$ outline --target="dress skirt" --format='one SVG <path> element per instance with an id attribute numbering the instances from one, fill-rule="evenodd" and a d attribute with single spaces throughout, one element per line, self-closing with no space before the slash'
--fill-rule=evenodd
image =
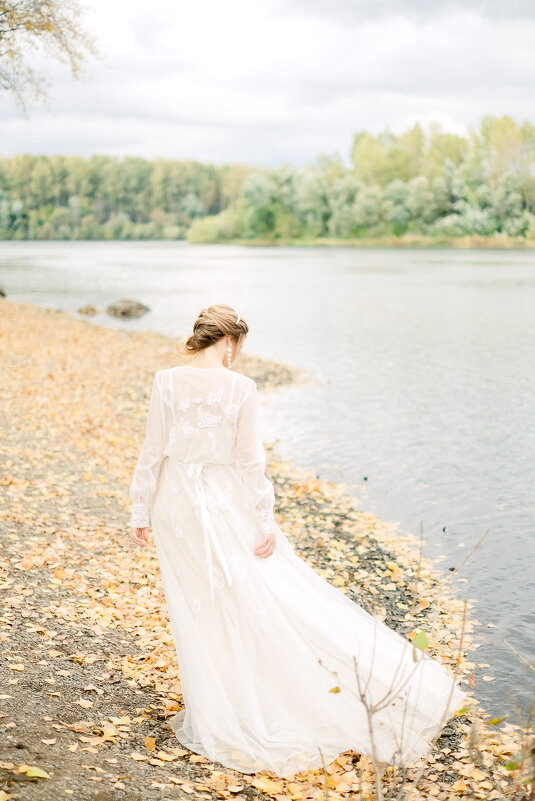
<path id="1" fill-rule="evenodd" d="M 253 549 L 265 539 L 236 464 L 202 464 L 165 458 L 151 508 L 152 527 L 178 663 L 184 707 L 169 722 L 179 742 L 190 750 L 241 772 L 273 771 L 277 776 L 286 778 L 300 771 L 325 767 L 342 752 L 350 749 L 388 763 L 409 765 L 430 750 L 429 742 L 463 703 L 465 696 L 444 665 L 413 646 L 411 642 L 375 618 L 316 573 L 295 551 L 279 526 L 274 553 L 266 558 L 256 557 Z"/>

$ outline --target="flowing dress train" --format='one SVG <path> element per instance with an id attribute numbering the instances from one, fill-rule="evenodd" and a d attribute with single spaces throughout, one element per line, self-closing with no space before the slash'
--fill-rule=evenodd
<path id="1" fill-rule="evenodd" d="M 184 707 L 169 722 L 179 742 L 193 751 L 246 774 L 268 769 L 283 778 L 328 764 L 346 749 L 373 755 L 384 763 L 409 765 L 428 752 L 431 741 L 467 697 L 445 667 L 360 607 L 318 574 L 297 554 L 274 518 L 275 490 L 265 473 L 265 453 L 260 432 L 257 384 L 251 378 L 226 368 L 204 368 L 182 365 L 155 373 L 143 443 L 130 489 L 133 527 L 151 523 L 178 662 Z M 256 557 L 253 550 L 273 530 L 278 540 L 273 554 L 266 558 Z"/>

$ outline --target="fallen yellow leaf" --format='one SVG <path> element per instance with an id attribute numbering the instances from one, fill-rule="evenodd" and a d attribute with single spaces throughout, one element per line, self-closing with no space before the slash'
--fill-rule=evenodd
<path id="1" fill-rule="evenodd" d="M 177 759 L 177 755 L 170 754 L 161 750 L 156 753 L 156 757 L 164 761 L 173 761 Z"/>
<path id="2" fill-rule="evenodd" d="M 28 777 L 51 778 L 49 774 L 41 768 L 32 766 L 28 768 L 25 772 Z"/>
<path id="3" fill-rule="evenodd" d="M 251 785 L 262 791 L 270 794 L 279 793 L 283 791 L 284 787 L 283 783 L 274 781 L 269 778 L 265 777 L 261 777 L 251 781 Z"/>

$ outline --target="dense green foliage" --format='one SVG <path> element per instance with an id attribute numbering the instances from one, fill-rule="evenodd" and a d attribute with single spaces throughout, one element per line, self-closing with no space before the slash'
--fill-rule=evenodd
<path id="1" fill-rule="evenodd" d="M 294 240 L 369 238 L 421 234 L 443 239 L 469 235 L 535 238 L 535 124 L 518 124 L 510 117 L 484 117 L 478 131 L 471 130 L 466 137 L 445 133 L 437 125 L 425 131 L 418 125 L 398 136 L 385 132 L 376 136 L 361 131 L 354 136 L 351 167 L 345 166 L 339 157 L 323 156 L 305 167 L 259 168 L 239 165 L 217 166 L 190 161 L 145 160 L 138 158 L 117 159 L 100 156 L 91 158 L 18 156 L 0 161 L 0 239 L 187 239 L 193 243 L 235 240 L 289 241 Z"/>
<path id="2" fill-rule="evenodd" d="M 352 166 L 348 169 L 337 158 L 323 156 L 300 170 L 287 166 L 269 170 L 258 170 L 248 175 L 243 184 L 238 200 L 218 216 L 195 221 L 188 232 L 189 241 L 221 241 L 226 238 L 241 239 L 381 238 L 409 234 L 421 234 L 444 239 L 473 235 L 488 237 L 499 234 L 515 237 L 535 238 L 535 126 L 525 122 L 521 127 L 509 117 L 495 118 L 487 117 L 482 120 L 479 131 L 472 131 L 465 137 L 446 133 L 436 126 L 424 132 L 419 125 L 399 136 L 386 132 L 377 136 L 364 132 L 355 134 L 352 151 Z"/>
<path id="3" fill-rule="evenodd" d="M 237 198 L 244 178 L 251 169 L 240 165 L 215 167 L 192 161 L 145 160 L 140 158 L 117 159 L 99 155 L 86 160 L 78 157 L 24 155 L 0 160 L 0 239 L 183 239 L 194 218 L 217 214 Z"/>

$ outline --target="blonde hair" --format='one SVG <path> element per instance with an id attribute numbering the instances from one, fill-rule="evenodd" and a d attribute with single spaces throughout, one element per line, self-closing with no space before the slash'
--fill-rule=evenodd
<path id="1" fill-rule="evenodd" d="M 249 328 L 246 322 L 241 316 L 238 323 L 238 313 L 230 306 L 226 304 L 215 304 L 201 310 L 193 325 L 193 333 L 177 344 L 177 348 L 182 356 L 192 356 L 207 347 L 228 335 L 237 344 L 247 335 Z"/>

